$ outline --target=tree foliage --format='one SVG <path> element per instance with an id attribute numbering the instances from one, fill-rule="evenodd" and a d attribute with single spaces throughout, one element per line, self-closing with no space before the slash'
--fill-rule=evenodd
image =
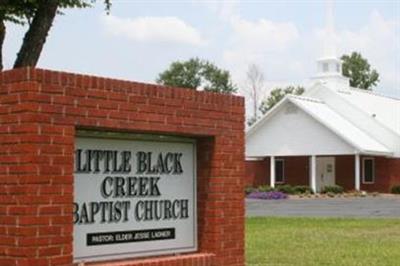
<path id="1" fill-rule="evenodd" d="M 229 71 L 221 69 L 208 61 L 197 59 L 199 58 L 193 58 L 183 62 L 176 61 L 171 64 L 168 69 L 159 74 L 156 80 L 157 83 L 163 85 L 195 89 L 203 88 L 205 91 L 209 91 L 223 93 L 233 93 L 237 91 L 236 86 L 232 83 Z"/>
<path id="2" fill-rule="evenodd" d="M 373 86 L 376 86 L 379 81 L 379 74 L 375 69 L 371 69 L 371 67 L 367 59 L 363 58 L 360 53 L 352 52 L 351 55 L 344 55 L 340 58 L 343 60 L 342 71 L 343 75 L 350 78 L 350 86 L 355 87 L 362 89 L 371 90 Z"/>
<path id="3" fill-rule="evenodd" d="M 259 117 L 251 116 L 252 117 L 248 118 L 247 122 L 247 126 L 251 126 L 256 122 L 258 122 L 256 121 L 260 118 Z"/>
<path id="4" fill-rule="evenodd" d="M 293 86 L 289 86 L 285 88 L 277 88 L 271 91 L 270 95 L 267 99 L 263 101 L 260 107 L 260 111 L 264 114 L 268 111 L 276 104 L 286 96 L 284 95 L 290 94 L 299 95 L 303 94 L 304 90 L 304 87 L 300 86 L 295 87 Z"/>
<path id="5" fill-rule="evenodd" d="M 23 39 L 23 41 L 14 64 L 14 68 L 29 66 L 36 66 L 48 34 L 52 26 L 54 19 L 57 14 L 62 14 L 61 9 L 68 8 L 83 8 L 90 7 L 96 0 L 0 0 L 0 71 L 3 67 L 2 60 L 2 53 L 1 53 L 6 33 L 6 29 L 5 22 L 9 22 L 21 25 L 28 25 L 28 29 Z M 111 0 L 103 0 L 107 11 L 111 8 Z"/>

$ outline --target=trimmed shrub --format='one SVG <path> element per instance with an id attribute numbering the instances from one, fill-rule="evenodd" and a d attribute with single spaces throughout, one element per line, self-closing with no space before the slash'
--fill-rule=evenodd
<path id="1" fill-rule="evenodd" d="M 257 190 L 257 189 L 253 187 L 249 186 L 245 188 L 245 194 L 247 195 L 251 193 L 252 192 L 258 191 Z"/>
<path id="2" fill-rule="evenodd" d="M 300 186 L 295 186 L 293 187 L 294 193 L 295 194 L 312 194 L 312 191 L 310 187 L 309 186 L 299 185 Z"/>
<path id="3" fill-rule="evenodd" d="M 257 191 L 262 192 L 268 192 L 275 191 L 275 189 L 267 185 L 262 185 L 258 187 L 257 190 Z"/>
<path id="4" fill-rule="evenodd" d="M 331 197 L 335 197 L 336 194 L 338 194 L 330 191 L 326 193 L 327 196 L 333 198 Z"/>
<path id="5" fill-rule="evenodd" d="M 361 197 L 361 191 L 351 190 L 352 191 L 348 191 L 347 193 L 352 196 L 355 197 Z"/>
<path id="6" fill-rule="evenodd" d="M 282 192 L 288 194 L 293 194 L 295 193 L 294 188 L 290 185 L 287 184 L 283 185 L 279 185 L 276 187 L 276 191 Z"/>
<path id="7" fill-rule="evenodd" d="M 328 192 L 335 194 L 342 194 L 344 191 L 343 187 L 342 187 L 338 185 L 335 185 L 331 186 L 326 186 L 322 189 L 321 193 L 330 193 Z"/>
<path id="8" fill-rule="evenodd" d="M 277 191 L 272 191 L 268 192 L 253 192 L 248 195 L 247 198 L 253 199 L 257 199 L 274 200 L 283 199 L 287 199 L 288 196 L 285 193 Z"/>
<path id="9" fill-rule="evenodd" d="M 400 194 L 400 185 L 396 185 L 391 188 L 391 193 L 396 194 Z"/>

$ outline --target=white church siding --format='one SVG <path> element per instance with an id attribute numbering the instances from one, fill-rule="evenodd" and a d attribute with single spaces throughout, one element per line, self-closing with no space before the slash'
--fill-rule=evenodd
<path id="1" fill-rule="evenodd" d="M 259 121 L 263 124 L 257 125 L 261 127 L 248 133 L 246 137 L 246 156 L 253 157 L 278 156 L 285 156 L 320 155 L 353 154 L 356 152 L 354 148 L 339 137 L 334 133 L 292 103 L 288 101 L 272 114 L 264 121 Z"/>

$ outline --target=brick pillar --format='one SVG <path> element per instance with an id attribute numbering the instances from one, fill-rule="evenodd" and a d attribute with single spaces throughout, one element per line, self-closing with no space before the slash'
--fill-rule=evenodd
<path id="1" fill-rule="evenodd" d="M 244 100 L 240 97 L 146 84 L 37 69 L 24 68 L 0 73 L 0 265 L 71 265 L 73 261 L 72 239 L 73 231 L 72 217 L 73 195 L 73 161 L 75 130 L 81 128 L 99 131 L 117 131 L 188 136 L 198 140 L 198 218 L 199 250 L 193 254 L 161 256 L 156 258 L 128 259 L 120 263 L 132 265 L 165 265 L 218 266 L 223 265 L 244 266 Z"/>

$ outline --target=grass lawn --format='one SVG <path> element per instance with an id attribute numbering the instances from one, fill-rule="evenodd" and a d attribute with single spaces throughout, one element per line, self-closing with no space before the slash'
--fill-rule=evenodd
<path id="1" fill-rule="evenodd" d="M 367 265 L 400 265 L 400 219 L 351 219 L 329 218 L 286 218 L 269 217 L 265 218 L 246 218 L 246 266 L 265 265 L 356 265 L 362 266 Z"/>

